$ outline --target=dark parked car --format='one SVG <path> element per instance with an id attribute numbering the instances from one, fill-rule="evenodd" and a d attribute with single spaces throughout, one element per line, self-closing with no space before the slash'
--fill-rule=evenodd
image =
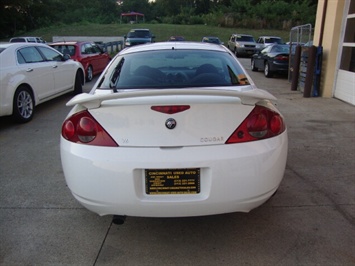
<path id="1" fill-rule="evenodd" d="M 128 33 L 128 34 L 124 36 L 125 40 L 125 47 L 130 47 L 136 45 L 150 43 L 154 42 L 155 37 L 151 32 L 149 29 L 131 29 Z"/>
<path id="2" fill-rule="evenodd" d="M 105 68 L 111 59 L 109 55 L 105 52 L 104 52 L 100 46 L 94 43 L 90 42 L 56 42 L 49 45 L 54 48 L 60 52 L 65 55 L 68 54 L 74 60 L 80 62 L 83 66 L 85 70 L 86 78 L 87 81 L 91 81 L 94 75 L 100 74 Z"/>
<path id="3" fill-rule="evenodd" d="M 168 41 L 185 41 L 185 38 L 182 36 L 171 36 Z"/>
<path id="4" fill-rule="evenodd" d="M 224 44 L 218 37 L 212 36 L 207 36 L 202 38 L 202 42 L 212 43 L 217 44 L 222 44 L 220 45 Z"/>
<path id="5" fill-rule="evenodd" d="M 289 63 L 289 57 L 290 45 L 274 44 L 268 46 L 258 53 L 254 54 L 251 59 L 251 67 L 252 71 L 263 70 L 266 77 L 272 77 L 275 72 L 284 73 L 288 73 Z"/>

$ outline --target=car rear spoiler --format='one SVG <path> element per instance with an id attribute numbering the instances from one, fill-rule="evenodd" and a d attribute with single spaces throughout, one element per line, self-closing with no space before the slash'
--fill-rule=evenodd
<path id="1" fill-rule="evenodd" d="M 277 99 L 267 91 L 250 86 L 243 86 L 236 89 L 217 89 L 216 88 L 210 89 L 206 88 L 202 89 L 152 89 L 130 90 L 126 90 L 120 91 L 116 93 L 108 92 L 110 93 L 97 93 L 99 94 L 84 93 L 77 95 L 69 101 L 66 105 L 69 106 L 73 106 L 79 104 L 84 106 L 89 109 L 101 107 L 100 106 L 102 102 L 108 100 L 131 98 L 153 96 L 183 95 L 188 95 L 195 96 L 193 95 L 218 96 L 225 96 L 238 98 L 242 104 L 252 105 L 261 100 L 277 101 Z"/>

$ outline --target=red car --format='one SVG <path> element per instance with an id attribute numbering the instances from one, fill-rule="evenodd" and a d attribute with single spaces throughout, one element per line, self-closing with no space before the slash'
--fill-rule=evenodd
<path id="1" fill-rule="evenodd" d="M 111 59 L 107 53 L 102 50 L 100 46 L 92 42 L 57 42 L 49 45 L 54 48 L 63 54 L 69 54 L 72 59 L 81 63 L 84 67 L 87 81 L 91 81 L 94 75 L 100 74 L 105 68 Z"/>

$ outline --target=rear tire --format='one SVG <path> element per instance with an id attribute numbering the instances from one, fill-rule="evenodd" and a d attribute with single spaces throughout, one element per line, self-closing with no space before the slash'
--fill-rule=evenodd
<path id="1" fill-rule="evenodd" d="M 239 55 L 237 49 L 235 47 L 234 52 L 235 56 L 238 57 Z"/>
<path id="2" fill-rule="evenodd" d="M 87 70 L 87 75 L 86 79 L 88 82 L 92 81 L 93 77 L 93 70 L 92 66 L 89 66 Z"/>
<path id="3" fill-rule="evenodd" d="M 83 92 L 82 86 L 83 82 L 82 83 L 83 78 L 82 75 L 79 70 L 78 70 L 76 74 L 75 81 L 74 89 L 74 93 L 75 95 L 79 94 Z"/>
<path id="4" fill-rule="evenodd" d="M 255 65 L 255 60 L 253 59 L 251 59 L 251 70 L 255 72 L 256 71 L 258 71 L 258 69 Z"/>
<path id="5" fill-rule="evenodd" d="M 264 73 L 265 77 L 269 78 L 273 76 L 273 74 L 270 70 L 270 66 L 268 62 L 266 62 L 264 68 Z"/>
<path id="6" fill-rule="evenodd" d="M 31 90 L 25 86 L 22 85 L 16 90 L 13 101 L 13 113 L 12 115 L 14 120 L 20 123 L 24 123 L 28 122 L 33 119 L 34 111 L 34 99 Z"/>

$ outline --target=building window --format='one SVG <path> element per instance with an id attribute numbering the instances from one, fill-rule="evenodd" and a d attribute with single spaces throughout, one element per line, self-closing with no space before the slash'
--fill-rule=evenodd
<path id="1" fill-rule="evenodd" d="M 346 25 L 343 43 L 342 54 L 340 66 L 340 69 L 352 72 L 355 72 L 355 1 L 351 1 L 350 3 L 349 10 L 346 20 Z"/>
<path id="2" fill-rule="evenodd" d="M 343 47 L 342 56 L 341 60 L 340 69 L 352 72 L 355 72 L 355 47 Z"/>

